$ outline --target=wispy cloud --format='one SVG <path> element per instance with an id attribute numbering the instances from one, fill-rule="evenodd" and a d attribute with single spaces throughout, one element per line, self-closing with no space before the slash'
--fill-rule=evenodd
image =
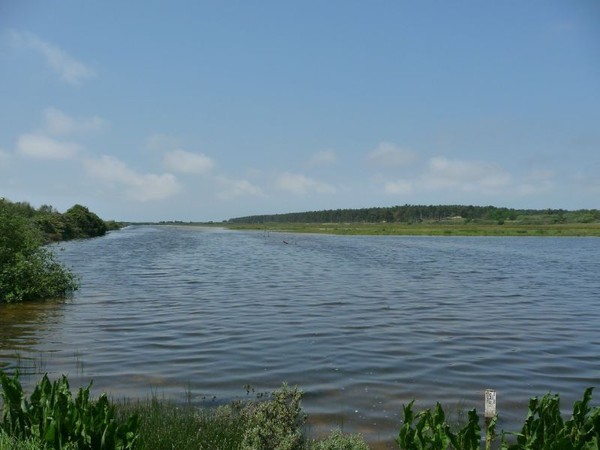
<path id="1" fill-rule="evenodd" d="M 114 157 L 105 155 L 98 159 L 89 159 L 84 161 L 84 166 L 88 175 L 102 181 L 106 182 L 108 186 L 117 189 L 124 188 L 126 193 L 131 199 L 142 202 L 165 199 L 179 192 L 182 188 L 175 176 L 169 173 L 159 175 L 149 173 L 145 174 L 141 174 L 131 169 L 123 162 Z"/>
<path id="2" fill-rule="evenodd" d="M 280 189 L 299 195 L 303 195 L 312 192 L 323 194 L 334 194 L 337 190 L 333 186 L 305 176 L 301 174 L 287 172 L 283 172 L 277 179 L 276 184 Z"/>
<path id="3" fill-rule="evenodd" d="M 76 141 L 64 139 L 73 135 L 83 134 L 100 129 L 104 126 L 105 121 L 98 117 L 94 117 L 87 119 L 76 119 L 55 108 L 47 108 L 44 112 L 44 124 L 42 129 L 20 135 L 17 140 L 16 147 L 16 152 L 21 155 L 32 158 L 43 159 L 71 159 L 81 152 L 83 147 Z"/>
<path id="4" fill-rule="evenodd" d="M 80 84 L 83 80 L 95 77 L 95 71 L 90 67 L 71 56 L 64 50 L 52 44 L 41 39 L 33 33 L 27 32 L 20 32 L 13 30 L 9 32 L 11 42 L 16 46 L 31 49 L 41 54 L 44 58 L 52 70 L 57 73 L 60 79 L 70 84 L 76 85 Z"/>
<path id="5" fill-rule="evenodd" d="M 506 188 L 510 186 L 512 182 L 512 176 L 497 164 L 490 163 L 479 161 L 474 161 L 454 160 L 443 157 L 434 157 L 429 160 L 428 168 L 422 178 L 425 187 L 429 189 L 452 189 L 467 192 L 478 192 L 493 193 Z"/>
<path id="6" fill-rule="evenodd" d="M 181 140 L 176 137 L 160 133 L 152 133 L 146 140 L 146 147 L 151 150 L 156 151 L 170 151 L 177 148 L 181 146 Z"/>
<path id="7" fill-rule="evenodd" d="M 596 168 L 592 167 L 590 173 L 582 171 L 578 173 L 574 176 L 574 183 L 583 191 L 587 193 L 591 193 L 595 195 L 600 195 L 600 180 L 597 175 L 600 171 L 599 172 L 600 167 Z"/>
<path id="8" fill-rule="evenodd" d="M 548 192 L 554 187 L 555 175 L 553 171 L 543 169 L 535 170 L 523 176 L 517 176 L 510 173 L 497 163 L 483 161 L 452 159 L 442 156 L 438 156 L 430 159 L 422 172 L 411 178 L 404 178 L 393 180 L 387 180 L 380 177 L 376 181 L 383 184 L 384 192 L 394 195 L 405 195 L 418 193 L 424 191 L 444 191 L 444 193 L 474 193 L 486 195 L 512 197 L 522 197 L 533 196 Z"/>
<path id="9" fill-rule="evenodd" d="M 165 154 L 164 161 L 165 166 L 170 170 L 183 173 L 198 174 L 204 174 L 209 172 L 215 167 L 215 163 L 213 159 L 201 153 L 194 153 L 181 150 L 175 150 Z"/>
<path id="10" fill-rule="evenodd" d="M 61 141 L 47 136 L 43 134 L 34 134 L 24 134 L 19 137 L 17 141 L 17 152 L 22 155 L 33 158 L 40 159 L 71 159 L 80 151 L 81 147 L 78 143 L 70 141 Z"/>
<path id="11" fill-rule="evenodd" d="M 11 158 L 11 157 L 10 153 L 0 148 L 0 169 L 7 167 Z"/>
<path id="12" fill-rule="evenodd" d="M 309 161 L 310 166 L 321 166 L 334 164 L 337 160 L 337 154 L 332 150 L 324 150 L 314 154 Z"/>
<path id="13" fill-rule="evenodd" d="M 248 181 L 243 179 L 237 180 L 227 178 L 227 177 L 220 176 L 215 179 L 221 187 L 221 191 L 218 193 L 218 197 L 222 199 L 231 199 L 241 197 L 264 197 L 266 196 L 262 189 Z"/>
<path id="14" fill-rule="evenodd" d="M 409 180 L 400 179 L 398 180 L 385 182 L 384 189 L 386 193 L 396 195 L 407 195 L 413 193 L 413 182 Z"/>
<path id="15" fill-rule="evenodd" d="M 369 152 L 366 158 L 368 163 L 389 167 L 391 166 L 396 167 L 401 167 L 412 163 L 418 159 L 418 155 L 415 151 L 397 146 L 394 144 L 387 142 L 381 142 L 377 147 Z"/>
<path id="16" fill-rule="evenodd" d="M 555 175 L 553 171 L 544 169 L 536 169 L 525 176 L 521 183 L 516 188 L 517 195 L 526 196 L 535 195 L 547 192 L 553 188 Z"/>
<path id="17" fill-rule="evenodd" d="M 69 135 L 85 133 L 99 130 L 103 128 L 106 122 L 101 118 L 96 116 L 85 119 L 76 119 L 68 115 L 59 109 L 50 107 L 46 109 L 44 112 L 45 131 L 53 135 Z"/>

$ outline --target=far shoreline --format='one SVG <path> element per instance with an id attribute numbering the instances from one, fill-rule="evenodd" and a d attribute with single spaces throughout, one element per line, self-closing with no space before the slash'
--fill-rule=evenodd
<path id="1" fill-rule="evenodd" d="M 443 222 L 441 223 L 297 223 L 240 223 L 196 224 L 206 226 L 216 226 L 232 230 L 248 230 L 278 232 L 341 235 L 398 236 L 466 236 L 545 237 L 600 237 L 600 223 L 538 224 L 523 224 L 507 222 L 503 224 L 489 223 L 461 223 Z"/>

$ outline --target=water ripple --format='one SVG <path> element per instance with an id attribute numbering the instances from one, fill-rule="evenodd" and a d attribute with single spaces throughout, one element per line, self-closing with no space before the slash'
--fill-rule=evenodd
<path id="1" fill-rule="evenodd" d="M 0 365 L 30 364 L 33 372 L 70 373 L 74 385 L 94 379 L 95 390 L 109 390 L 113 395 L 146 396 L 154 391 L 178 399 L 190 390 L 195 398 L 217 396 L 224 399 L 242 395 L 248 383 L 259 391 L 272 390 L 284 381 L 299 385 L 307 392 L 304 404 L 317 433 L 342 424 L 345 430 L 362 432 L 371 440 L 390 441 L 399 429 L 401 406 L 414 398 L 425 408 L 439 401 L 451 407 L 481 408 L 484 389 L 497 388 L 502 427 L 513 428 L 524 416 L 529 396 L 559 391 L 566 406 L 578 398 L 586 387 L 600 384 L 600 343 L 599 264 L 600 239 L 576 238 L 344 237 L 254 233 L 184 227 L 131 227 L 99 239 L 63 243 L 59 256 L 81 276 L 82 288 L 70 302 L 0 306 Z"/>

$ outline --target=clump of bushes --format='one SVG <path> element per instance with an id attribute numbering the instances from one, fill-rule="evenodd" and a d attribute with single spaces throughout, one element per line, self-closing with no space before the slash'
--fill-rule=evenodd
<path id="1" fill-rule="evenodd" d="M 12 302 L 26 300 L 53 298 L 62 298 L 77 288 L 77 280 L 68 270 L 54 259 L 54 254 L 42 245 L 52 242 L 70 239 L 102 236 L 110 229 L 120 228 L 120 224 L 113 222 L 105 222 L 83 205 L 75 205 L 62 214 L 49 205 L 43 205 L 37 209 L 25 202 L 14 203 L 0 198 L 0 302 Z"/>
<path id="2" fill-rule="evenodd" d="M 10 302 L 33 299 L 62 297 L 77 288 L 77 279 L 57 261 L 49 250 L 42 246 L 42 237 L 39 231 L 26 217 L 16 214 L 13 208 L 2 202 L 0 206 L 0 301 Z"/>

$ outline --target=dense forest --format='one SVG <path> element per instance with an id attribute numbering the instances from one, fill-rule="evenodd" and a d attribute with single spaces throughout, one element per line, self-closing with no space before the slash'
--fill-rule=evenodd
<path id="1" fill-rule="evenodd" d="M 21 202 L 14 203 L 5 199 L 0 199 L 0 302 L 9 302 L 63 297 L 77 288 L 77 279 L 70 271 L 54 259 L 54 254 L 43 245 L 55 241 L 100 236 L 105 234 L 107 230 L 119 226 L 113 222 L 105 222 L 82 205 L 75 205 L 64 213 L 60 213 L 51 206 L 44 205 L 36 209 L 27 203 Z"/>
<path id="2" fill-rule="evenodd" d="M 600 222 L 600 209 L 570 211 L 561 209 L 528 210 L 506 208 L 490 206 L 440 205 L 406 205 L 402 206 L 380 207 L 357 209 L 341 209 L 267 215 L 256 215 L 229 219 L 227 223 L 244 223 L 248 224 L 267 223 L 376 223 L 384 222 L 393 223 L 413 223 L 454 220 L 502 223 L 506 221 L 516 221 L 534 223 L 587 223 Z"/>

